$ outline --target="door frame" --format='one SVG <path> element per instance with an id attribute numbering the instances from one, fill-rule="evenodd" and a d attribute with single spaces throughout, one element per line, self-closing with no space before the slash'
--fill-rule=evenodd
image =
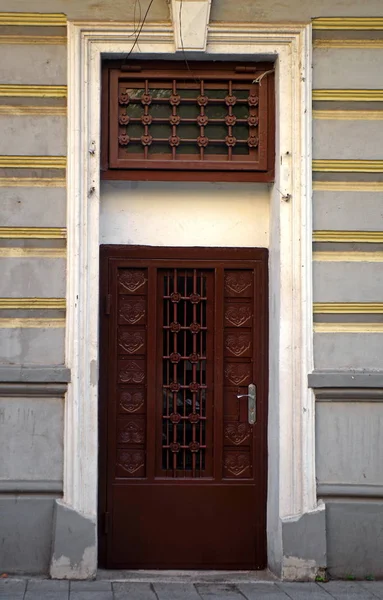
<path id="1" fill-rule="evenodd" d="M 267 528 L 269 567 L 281 575 L 284 567 L 282 531 L 283 519 L 297 517 L 317 510 L 315 475 L 314 395 L 307 385 L 307 374 L 313 370 L 311 182 L 311 25 L 302 24 L 244 24 L 220 23 L 207 26 L 206 58 L 259 55 L 276 61 L 276 173 L 270 201 L 270 326 L 269 349 L 270 355 L 268 450 L 269 456 Z M 67 182 L 68 222 L 66 362 L 72 375 L 65 401 L 64 463 L 64 503 L 94 523 L 94 551 L 97 545 L 98 435 L 98 354 L 99 342 L 98 319 L 100 179 L 100 125 L 101 56 L 132 52 L 133 23 L 97 23 L 69 22 L 68 27 L 68 163 Z M 139 43 L 134 48 L 134 55 L 174 56 L 179 49 L 173 35 L 178 26 L 170 23 L 148 23 L 142 30 Z M 97 570 L 97 552 L 88 552 L 86 571 L 88 577 Z M 297 576 L 312 567 L 312 561 L 301 559 L 296 566 Z"/>

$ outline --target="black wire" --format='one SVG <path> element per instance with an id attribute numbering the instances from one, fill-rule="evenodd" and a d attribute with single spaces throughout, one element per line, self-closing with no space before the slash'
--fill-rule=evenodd
<path id="1" fill-rule="evenodd" d="M 134 49 L 137 43 L 142 30 L 146 20 L 147 16 L 154 1 L 155 0 L 151 0 L 146 11 L 140 27 L 137 34 L 133 44 L 129 52 L 124 61 L 125 64 L 127 61 Z"/>

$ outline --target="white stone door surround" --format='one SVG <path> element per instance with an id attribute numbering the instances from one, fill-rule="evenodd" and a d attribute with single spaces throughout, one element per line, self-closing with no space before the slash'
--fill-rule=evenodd
<path id="1" fill-rule="evenodd" d="M 307 374 L 312 371 L 313 326 L 312 321 L 311 231 L 311 25 L 265 24 L 200 23 L 205 37 L 193 37 L 193 30 L 187 31 L 188 23 L 186 14 L 183 24 L 189 60 L 193 47 L 208 57 L 251 56 L 275 60 L 276 78 L 276 175 L 270 202 L 270 348 L 268 521 L 267 526 L 269 564 L 279 575 L 288 564 L 283 560 L 282 525 L 284 519 L 296 518 L 317 510 L 315 476 L 314 405 L 313 392 L 307 386 Z M 100 114 L 101 58 L 129 53 L 134 39 L 133 23 L 70 22 L 68 27 L 68 262 L 66 362 L 73 375 L 66 398 L 64 492 L 64 504 L 96 523 L 98 483 L 97 457 L 98 453 L 98 325 L 100 174 Z M 174 55 L 182 60 L 178 20 L 175 24 L 149 23 L 143 27 L 134 55 Z M 88 576 L 97 569 L 95 551 L 86 570 Z M 293 566 L 303 573 L 310 565 L 303 560 Z M 173 15 L 179 8 L 180 0 L 173 0 Z M 208 11 L 202 6 L 201 19 L 208 20 Z"/>

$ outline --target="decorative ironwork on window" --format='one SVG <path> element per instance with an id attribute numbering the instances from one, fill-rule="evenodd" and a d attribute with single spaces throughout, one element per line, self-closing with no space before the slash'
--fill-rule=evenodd
<path id="1" fill-rule="evenodd" d="M 120 69 L 110 69 L 109 112 L 109 142 L 108 169 L 191 171 L 260 172 L 271 173 L 273 165 L 273 75 L 269 65 L 230 65 L 226 63 L 204 64 L 192 64 L 190 71 L 182 64 L 153 63 L 146 65 L 133 65 L 134 72 L 125 72 Z M 267 71 L 267 76 L 260 77 Z"/>

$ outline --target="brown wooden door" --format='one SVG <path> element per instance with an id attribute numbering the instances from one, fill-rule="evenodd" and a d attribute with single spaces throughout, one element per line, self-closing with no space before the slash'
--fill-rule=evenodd
<path id="1" fill-rule="evenodd" d="M 266 566 L 266 483 L 267 463 L 266 440 L 267 404 L 267 251 L 263 249 L 165 248 L 106 246 L 101 248 L 100 428 L 100 547 L 102 564 L 110 568 L 153 568 L 260 569 Z M 236 396 L 248 394 L 248 384 L 255 384 L 257 393 L 257 420 L 252 426 L 248 419 L 248 398 Z"/>

